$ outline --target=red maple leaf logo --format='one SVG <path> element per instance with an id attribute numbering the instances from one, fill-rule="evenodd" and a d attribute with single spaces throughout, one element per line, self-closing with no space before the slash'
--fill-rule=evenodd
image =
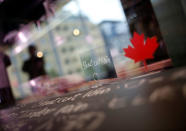
<path id="1" fill-rule="evenodd" d="M 125 56 L 129 58 L 134 60 L 136 62 L 134 63 L 141 61 L 143 61 L 146 68 L 146 60 L 148 59 L 152 59 L 155 57 L 153 56 L 155 52 L 159 45 L 157 42 L 157 37 L 147 38 L 145 42 L 144 38 L 144 34 L 139 35 L 138 33 L 134 32 L 134 35 L 132 39 L 130 40 L 133 46 L 133 47 L 129 45 L 128 48 L 124 48 Z"/>

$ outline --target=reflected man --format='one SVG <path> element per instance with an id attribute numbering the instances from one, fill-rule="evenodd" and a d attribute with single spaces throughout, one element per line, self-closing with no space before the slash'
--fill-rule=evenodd
<path id="1" fill-rule="evenodd" d="M 29 51 L 30 58 L 24 62 L 22 69 L 24 72 L 28 73 L 29 77 L 30 80 L 43 75 L 46 75 L 46 72 L 44 66 L 44 59 L 42 54 L 38 54 L 36 46 L 32 45 L 31 44 L 28 48 L 28 53 Z"/>

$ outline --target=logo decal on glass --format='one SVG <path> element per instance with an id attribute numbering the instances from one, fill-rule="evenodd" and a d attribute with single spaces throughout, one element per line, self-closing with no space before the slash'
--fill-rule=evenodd
<path id="1" fill-rule="evenodd" d="M 135 61 L 135 63 L 141 61 L 142 61 L 146 69 L 147 69 L 147 67 L 146 60 L 148 59 L 152 59 L 155 57 L 153 56 L 155 52 L 159 45 L 157 41 L 157 37 L 155 36 L 151 38 L 147 38 L 145 41 L 144 36 L 144 34 L 141 34 L 141 35 L 135 32 L 134 33 L 133 38 L 130 40 L 133 46 L 133 47 L 129 45 L 128 48 L 124 48 L 125 56 Z"/>

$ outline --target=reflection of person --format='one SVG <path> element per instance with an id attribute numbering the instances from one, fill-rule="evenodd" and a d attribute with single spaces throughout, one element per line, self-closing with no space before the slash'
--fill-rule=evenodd
<path id="1" fill-rule="evenodd" d="M 9 57 L 2 52 L 0 50 L 0 107 L 3 106 L 1 107 L 7 106 L 14 103 L 15 102 L 11 89 L 9 81 L 8 76 L 6 69 L 7 67 L 11 65 L 11 63 Z"/>
<path id="2" fill-rule="evenodd" d="M 42 75 L 45 75 L 46 73 L 45 69 L 44 68 L 44 60 L 42 56 L 37 56 L 37 48 L 35 46 L 31 45 L 30 45 L 28 49 L 29 55 L 30 53 L 30 58 L 24 62 L 22 69 L 24 72 L 28 73 L 29 77 L 29 79 L 32 79 Z"/>

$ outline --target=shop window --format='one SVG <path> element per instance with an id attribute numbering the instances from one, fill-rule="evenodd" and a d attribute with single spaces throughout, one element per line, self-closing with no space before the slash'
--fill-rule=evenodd
<path id="1" fill-rule="evenodd" d="M 60 25 L 59 27 L 58 25 L 56 28 L 56 31 L 60 31 L 61 29 Z"/>
<path id="2" fill-rule="evenodd" d="M 62 53 L 66 53 L 67 49 L 66 51 L 66 48 L 63 48 L 61 49 Z"/>
<path id="3" fill-rule="evenodd" d="M 64 25 L 63 28 L 64 31 L 66 31 L 70 28 L 66 25 Z"/>
<path id="4" fill-rule="evenodd" d="M 68 60 L 67 58 L 65 61 L 65 65 L 66 63 L 68 65 L 70 62 L 69 58 Z"/>
<path id="5" fill-rule="evenodd" d="M 69 50 L 71 52 L 75 51 L 74 50 L 74 47 L 70 47 Z"/>

